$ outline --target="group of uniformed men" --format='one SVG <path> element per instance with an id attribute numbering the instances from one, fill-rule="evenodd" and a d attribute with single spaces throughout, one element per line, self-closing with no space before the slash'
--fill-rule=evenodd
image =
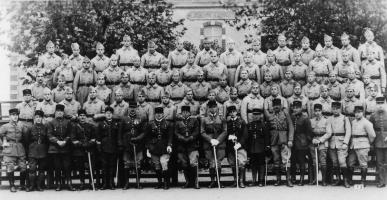
<path id="1" fill-rule="evenodd" d="M 54 53 L 55 47 L 51 41 L 47 45 L 47 52 L 39 58 L 36 82 L 28 89 L 23 90 L 24 101 L 9 111 L 11 121 L 0 128 L 0 137 L 3 159 L 6 166 L 11 191 L 16 192 L 14 173 L 16 169 L 20 170 L 21 188 L 29 191 L 55 187 L 59 192 L 66 184 L 69 190 L 73 190 L 71 172 L 79 174 L 81 191 L 85 186 L 85 170 L 91 170 L 89 184 L 101 189 L 130 188 L 129 177 L 136 173 L 136 187 L 140 189 L 141 163 L 145 156 L 151 159 L 158 181 L 157 188 L 169 189 L 170 179 L 176 183 L 176 169 L 183 169 L 186 182 L 183 187 L 199 188 L 198 173 L 198 163 L 199 153 L 206 158 L 211 180 L 209 187 L 223 187 L 220 182 L 222 161 L 226 156 L 234 174 L 234 186 L 245 187 L 246 167 L 250 166 L 252 173 L 252 185 L 264 186 L 268 154 L 272 157 L 276 180 L 274 185 L 280 185 L 282 172 L 286 173 L 286 185 L 292 187 L 296 180 L 296 169 L 300 171 L 299 185 L 305 185 L 304 177 L 308 171 L 309 184 L 316 184 L 319 168 L 322 175 L 321 186 L 328 183 L 350 187 L 355 166 L 359 164 L 361 171 L 361 184 L 365 184 L 369 149 L 375 148 L 378 173 L 378 187 L 385 187 L 387 176 L 387 123 L 387 109 L 384 96 L 386 85 L 383 51 L 373 40 L 375 35 L 368 28 L 364 34 L 367 41 L 357 49 L 350 45 L 349 36 L 345 33 L 341 36 L 342 48 L 334 47 L 330 36 L 324 35 L 325 47 L 318 44 L 314 51 L 310 47 L 308 38 L 304 37 L 301 42 L 302 48 L 293 51 L 286 47 L 286 36 L 278 35 L 278 48 L 265 54 L 261 50 L 261 43 L 259 39 L 253 41 L 250 49 L 242 54 L 235 49 L 235 41 L 227 40 L 227 50 L 219 56 L 217 52 L 211 49 L 211 42 L 205 38 L 202 49 L 197 55 L 184 49 L 181 41 L 177 42 L 176 49 L 170 52 L 167 58 L 156 51 L 157 45 L 152 40 L 148 44 L 148 50 L 141 58 L 133 47 L 129 36 L 123 36 L 122 47 L 109 58 L 104 55 L 104 46 L 99 42 L 96 47 L 96 56 L 91 60 L 80 55 L 80 46 L 75 43 L 71 44 L 72 55 L 59 57 Z"/>

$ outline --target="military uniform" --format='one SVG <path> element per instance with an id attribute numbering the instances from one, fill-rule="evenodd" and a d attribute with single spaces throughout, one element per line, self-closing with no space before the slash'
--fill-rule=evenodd
<path id="1" fill-rule="evenodd" d="M 230 87 L 226 85 L 227 86 L 223 87 L 220 85 L 218 86 L 213 90 L 215 94 L 216 98 L 215 96 L 216 101 L 220 103 L 221 104 L 222 104 L 230 98 Z"/>
<path id="2" fill-rule="evenodd" d="M 354 62 L 357 66 L 360 66 L 361 64 L 360 57 L 358 52 L 353 46 L 349 44 L 349 45 L 345 47 L 344 45 L 340 50 L 339 56 L 339 60 L 343 60 L 342 59 L 343 52 L 347 52 L 350 56 L 350 61 Z"/>
<path id="3" fill-rule="evenodd" d="M 186 98 L 184 98 L 180 103 L 176 105 L 177 109 L 177 111 L 176 113 L 178 117 L 181 117 L 181 110 L 183 106 L 189 106 L 190 108 L 190 112 L 192 117 L 196 117 L 199 116 L 200 106 L 199 102 L 195 101 L 196 100 L 191 100 L 191 101 Z"/>
<path id="4" fill-rule="evenodd" d="M 255 64 L 259 66 L 259 68 L 266 64 L 266 59 L 267 61 L 266 54 L 264 53 L 260 50 L 258 51 L 251 51 L 252 55 L 252 62 Z"/>
<path id="5" fill-rule="evenodd" d="M 66 118 L 70 117 L 75 116 L 81 108 L 81 107 L 80 103 L 73 99 L 72 99 L 69 101 L 65 99 L 58 104 L 61 104 L 65 106 L 64 113 Z"/>
<path id="6" fill-rule="evenodd" d="M 74 72 L 76 73 L 77 71 L 82 70 L 82 64 L 84 57 L 80 55 L 76 56 L 72 54 L 72 55 L 69 56 L 70 63 L 69 63 L 72 67 Z"/>
<path id="7" fill-rule="evenodd" d="M 237 89 L 238 93 L 238 98 L 242 100 L 245 97 L 251 92 L 252 84 L 253 83 L 250 79 L 242 80 L 242 79 L 240 80 L 236 83 L 235 88 Z"/>
<path id="8" fill-rule="evenodd" d="M 19 111 L 19 121 L 22 126 L 24 126 L 31 127 L 33 123 L 33 119 L 34 113 L 36 109 L 37 105 L 37 103 L 33 101 L 27 102 L 24 101 L 18 104 L 17 104 L 15 108 L 17 108 Z"/>
<path id="9" fill-rule="evenodd" d="M 147 79 L 148 73 L 147 69 L 146 69 L 142 67 L 133 67 L 129 69 L 128 68 L 127 73 L 129 77 L 129 80 L 133 87 L 134 95 L 135 99 L 137 100 L 138 93 L 142 90 L 142 88 L 146 86 L 147 84 Z"/>
<path id="10" fill-rule="evenodd" d="M 322 106 L 322 110 L 321 108 L 322 114 L 325 118 L 332 116 L 332 108 L 331 106 L 334 101 L 335 100 L 331 99 L 329 96 L 325 98 L 321 97 L 319 97 L 319 98 L 312 102 L 311 101 L 310 110 L 310 116 L 314 116 L 314 114 L 313 107 L 317 104 L 323 105 Z"/>
<path id="11" fill-rule="evenodd" d="M 58 77 L 64 76 L 65 85 L 72 88 L 74 78 L 76 71 L 74 71 L 74 70 L 70 64 L 68 64 L 65 66 L 63 65 L 57 68 L 55 71 L 53 78 L 53 82 L 56 87 L 58 81 Z"/>
<path id="12" fill-rule="evenodd" d="M 118 66 L 110 66 L 101 73 L 104 74 L 106 78 L 105 82 L 107 87 L 112 90 L 113 90 L 114 87 L 120 84 L 121 74 L 125 72 Z"/>
<path id="13" fill-rule="evenodd" d="M 269 115 L 273 114 L 274 110 L 273 109 L 273 100 L 275 99 L 279 99 L 281 102 L 281 109 L 288 111 L 289 107 L 288 104 L 287 99 L 279 95 L 274 96 L 272 95 L 268 97 L 264 100 L 264 112 L 266 117 L 269 117 Z"/>
<path id="14" fill-rule="evenodd" d="M 260 68 L 257 64 L 251 63 L 248 66 L 246 63 L 242 63 L 237 69 L 235 75 L 235 88 L 237 85 L 239 81 L 240 83 L 241 78 L 240 75 L 243 70 L 246 70 L 248 73 L 248 78 L 252 81 L 254 81 L 258 83 L 261 83 L 261 77 L 262 77 L 260 73 Z"/>
<path id="15" fill-rule="evenodd" d="M 293 79 L 289 80 L 285 80 L 287 79 L 284 80 L 279 84 L 281 92 L 281 95 L 285 98 L 287 99 L 288 98 L 292 96 L 293 95 L 294 87 L 295 83 L 296 83 Z"/>
<path id="16" fill-rule="evenodd" d="M 328 81 L 329 74 L 334 70 L 330 61 L 324 57 L 320 56 L 322 57 L 317 57 L 312 60 L 309 64 L 309 70 L 314 71 L 316 75 L 316 81 L 320 84 L 326 84 Z"/>
<path id="17" fill-rule="evenodd" d="M 170 98 L 174 103 L 175 105 L 180 103 L 183 100 L 186 93 L 186 92 L 191 89 L 186 85 L 181 82 L 175 83 L 176 82 L 172 82 L 170 85 L 166 86 L 165 91 L 166 93 L 170 94 Z"/>
<path id="18" fill-rule="evenodd" d="M 120 118 L 122 118 L 128 115 L 129 104 L 123 100 L 119 102 L 115 101 L 109 106 L 112 107 L 114 109 L 114 113 L 112 113 Z"/>
<path id="19" fill-rule="evenodd" d="M 99 125 L 92 119 L 98 114 L 100 114 L 104 112 L 105 108 L 105 103 L 97 98 L 93 99 L 90 99 L 86 102 L 84 104 L 82 108 L 85 110 L 86 110 L 86 114 L 88 118 L 88 122 L 95 126 Z"/>
<path id="20" fill-rule="evenodd" d="M 338 63 L 339 59 L 339 48 L 337 48 L 337 47 L 333 45 L 329 46 L 325 45 L 323 49 L 323 53 L 325 58 L 326 58 L 331 62 L 332 66 L 336 65 Z M 328 37 L 330 37 L 329 35 Z"/>
<path id="21" fill-rule="evenodd" d="M 109 88 L 104 84 L 105 85 L 97 85 L 95 88 L 97 92 L 97 98 L 104 102 L 107 105 L 109 105 L 111 100 L 112 92 L 113 91 Z"/>
<path id="22" fill-rule="evenodd" d="M 345 94 L 345 93 L 344 89 L 345 90 L 342 86 L 338 81 L 333 82 L 335 83 L 330 83 L 328 84 L 328 88 L 329 96 L 335 101 L 340 101 L 344 98 L 343 94 Z"/>
<path id="23" fill-rule="evenodd" d="M 362 44 L 360 44 L 358 49 L 360 58 L 363 62 L 364 63 L 367 58 L 368 52 L 372 51 L 375 52 L 376 56 L 376 58 L 378 61 L 383 63 L 384 61 L 384 55 L 382 47 L 377 44 L 377 43 L 373 41 L 371 42 L 366 42 Z"/>
<path id="24" fill-rule="evenodd" d="M 56 69 L 61 65 L 61 61 L 62 61 L 60 57 L 54 53 L 52 53 L 46 52 L 46 53 L 39 57 L 38 61 L 37 68 L 43 68 L 45 71 L 45 77 L 47 85 L 50 89 L 53 87 L 53 75 Z M 52 42 L 50 43 L 53 45 L 54 45 Z M 49 43 L 46 45 L 50 45 Z"/>
<path id="25" fill-rule="evenodd" d="M 301 84 L 301 86 L 304 86 L 306 84 L 306 80 L 307 76 L 308 66 L 306 65 L 301 61 L 294 63 L 288 67 L 288 71 L 291 71 L 293 75 L 293 79 L 297 82 Z"/>
<path id="26" fill-rule="evenodd" d="M 312 83 L 308 83 L 302 87 L 302 94 L 306 96 L 309 100 L 314 100 L 318 98 L 319 98 L 320 94 L 320 85 L 316 82 L 315 81 Z"/>
<path id="27" fill-rule="evenodd" d="M 205 102 L 200 105 L 200 110 L 199 115 L 202 120 L 204 117 L 208 117 L 209 112 L 209 108 L 208 105 L 210 101 L 211 100 L 209 100 Z M 214 101 L 212 102 L 215 102 L 219 110 L 219 116 L 223 116 L 223 105 L 221 103 Z"/>
<path id="28" fill-rule="evenodd" d="M 156 84 L 152 85 L 149 85 L 149 84 L 143 88 L 142 89 L 142 93 L 143 91 L 146 97 L 146 100 L 148 103 L 154 107 L 158 106 L 161 102 L 161 98 L 164 93 L 164 89 L 160 86 Z"/>
<path id="29" fill-rule="evenodd" d="M 55 113 L 56 103 L 51 100 L 49 101 L 44 100 L 44 101 L 37 104 L 36 110 L 40 110 L 44 112 L 43 124 L 47 124 L 48 122 L 52 121 L 55 116 Z"/>
<path id="30" fill-rule="evenodd" d="M 214 89 L 219 85 L 219 81 L 222 76 L 224 75 L 228 75 L 228 70 L 225 65 L 219 62 L 219 61 L 216 63 L 212 63 L 212 62 L 204 66 L 203 69 L 205 80 L 211 85 L 212 89 Z"/>
<path id="31" fill-rule="evenodd" d="M 350 120 L 351 122 L 354 118 L 354 110 L 355 106 L 363 106 L 364 102 L 354 97 L 350 98 L 347 97 L 341 101 L 342 105 L 343 114 L 350 118 Z"/>
<path id="32" fill-rule="evenodd" d="M 80 103 L 82 106 L 87 100 L 87 98 L 90 91 L 90 86 L 94 85 L 96 83 L 97 75 L 96 71 L 95 71 L 91 69 L 83 69 L 79 71 L 78 71 L 74 79 L 73 88 L 76 98 Z"/>
<path id="33" fill-rule="evenodd" d="M 44 91 L 46 87 L 47 89 L 47 85 L 44 83 L 35 82 L 32 86 L 31 88 L 32 96 L 33 98 L 34 96 L 34 99 L 38 101 L 42 101 L 44 98 Z"/>
<path id="34" fill-rule="evenodd" d="M 170 84 L 172 80 L 172 76 L 173 72 L 171 70 L 167 69 L 164 69 L 160 68 L 162 69 L 158 69 L 155 71 L 156 77 L 156 81 L 158 85 L 164 88 Z"/>
<path id="35" fill-rule="evenodd" d="M 136 96 L 137 93 L 137 96 L 139 91 L 135 92 L 136 87 L 135 85 L 128 82 L 129 83 L 123 84 L 125 83 L 121 83 L 113 88 L 112 96 L 112 100 L 116 99 L 116 92 L 117 90 L 121 90 L 123 95 L 123 98 L 125 102 L 135 101 L 137 99 Z"/>
<path id="36" fill-rule="evenodd" d="M 369 96 L 369 97 L 365 99 L 364 103 L 365 115 L 366 119 L 368 119 L 369 120 L 371 115 L 376 111 L 376 97 Z"/>
<path id="37" fill-rule="evenodd" d="M 120 68 L 124 71 L 126 71 L 131 68 L 134 64 L 134 59 L 139 57 L 138 51 L 131 46 L 127 47 L 124 46 L 122 47 L 116 51 L 116 55 L 117 54 L 119 58 Z"/>
<path id="38" fill-rule="evenodd" d="M 363 76 L 366 75 L 368 75 L 373 83 L 375 83 L 377 87 L 380 94 L 386 87 L 386 74 L 384 66 L 382 63 L 375 60 L 371 61 L 367 60 L 369 61 L 365 61 L 361 67 L 361 69 Z"/>
<path id="39" fill-rule="evenodd" d="M 109 67 L 110 60 L 107 56 L 103 55 L 96 55 L 95 57 L 91 59 L 91 68 L 97 72 L 98 73 L 102 72 Z"/>
<path id="40" fill-rule="evenodd" d="M 338 62 L 335 67 L 334 70 L 338 77 L 337 77 L 339 82 L 342 83 L 343 83 L 347 82 L 348 78 L 348 72 L 351 70 L 355 71 L 359 71 L 359 68 L 354 62 L 350 61 L 346 62 L 342 61 L 340 62 Z"/>
<path id="41" fill-rule="evenodd" d="M 215 51 L 211 49 L 208 50 L 205 49 L 201 50 L 201 51 L 197 53 L 195 60 L 195 65 L 198 65 L 199 67 L 203 67 L 211 62 L 210 59 L 211 55 L 210 57 L 210 52 Z"/>
<path id="42" fill-rule="evenodd" d="M 197 81 L 191 85 L 191 88 L 194 94 L 194 99 L 200 103 L 207 101 L 207 97 L 209 93 L 209 92 L 212 88 L 211 84 L 207 82 L 203 81 L 201 82 Z"/>
<path id="43" fill-rule="evenodd" d="M 141 121 L 150 121 L 154 120 L 154 109 L 152 105 L 148 103 L 144 102 L 145 103 L 138 103 L 138 107 L 137 108 L 136 113 L 138 117 Z"/>
<path id="44" fill-rule="evenodd" d="M 172 70 L 176 69 L 179 70 L 186 65 L 188 57 L 188 51 L 184 49 L 183 48 L 180 52 L 178 49 L 175 49 L 175 50 L 169 53 L 168 58 L 170 66 L 168 67 Z"/>
<path id="45" fill-rule="evenodd" d="M 276 83 L 272 81 L 268 82 L 269 81 L 265 81 L 259 86 L 260 88 L 260 92 L 262 97 L 265 98 L 269 97 L 271 94 L 271 88 L 274 87 L 278 87 L 279 89 L 279 85 Z"/>
<path id="46" fill-rule="evenodd" d="M 262 98 L 259 94 L 255 95 L 251 93 L 242 100 L 241 107 L 241 118 L 247 123 L 251 122 L 251 119 L 252 111 L 254 108 L 258 108 L 263 110 L 264 106 L 264 98 Z"/>
<path id="47" fill-rule="evenodd" d="M 164 57 L 163 55 L 156 51 L 152 53 L 151 54 L 148 50 L 141 58 L 141 65 L 139 65 L 145 69 L 147 69 L 149 73 L 155 71 L 161 67 L 161 61 Z"/>
<path id="48" fill-rule="evenodd" d="M 180 71 L 181 77 L 182 82 L 188 86 L 188 87 L 192 87 L 190 86 L 197 81 L 197 77 L 201 69 L 199 66 L 194 64 L 192 65 L 191 65 L 188 64 L 183 67 L 182 67 Z"/>
<path id="49" fill-rule="evenodd" d="M 301 60 L 304 64 L 309 66 L 309 64 L 315 57 L 315 51 L 310 48 L 306 48 L 308 49 L 301 49 Z"/>
<path id="50" fill-rule="evenodd" d="M 57 87 L 52 90 L 53 100 L 55 103 L 59 103 L 65 99 L 66 86 L 64 87 L 57 86 Z"/>
<path id="51" fill-rule="evenodd" d="M 276 60 L 277 63 L 282 66 L 283 70 L 285 70 L 286 71 L 288 66 L 292 64 L 294 62 L 294 58 L 293 51 L 291 50 L 286 46 L 282 47 L 277 47 L 273 52 L 275 56 Z"/>
<path id="52" fill-rule="evenodd" d="M 270 72 L 272 75 L 272 81 L 279 83 L 284 77 L 284 75 L 283 70 L 281 66 L 274 62 L 272 63 L 267 63 L 266 65 L 262 66 L 261 71 L 261 80 L 264 80 L 264 77 L 265 73 Z"/>
<path id="53" fill-rule="evenodd" d="M 235 50 L 232 50 L 231 53 L 228 49 L 227 51 L 221 54 L 220 57 L 219 62 L 223 63 L 227 68 L 228 76 L 227 74 L 228 79 L 227 79 L 230 86 L 232 86 L 236 84 L 235 77 L 236 71 L 239 65 L 241 65 L 243 62 L 242 54 L 239 52 Z"/>

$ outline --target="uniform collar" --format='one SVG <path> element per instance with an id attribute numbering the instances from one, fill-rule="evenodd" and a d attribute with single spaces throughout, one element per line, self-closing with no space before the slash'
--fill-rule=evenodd
<path id="1" fill-rule="evenodd" d="M 64 87 L 60 87 L 59 84 L 56 88 L 57 91 L 64 91 L 65 89 L 65 85 Z"/>
<path id="2" fill-rule="evenodd" d="M 68 58 L 71 60 L 73 60 L 74 59 L 78 61 L 82 59 L 82 56 L 81 55 L 75 56 L 73 54 Z"/>
<path id="3" fill-rule="evenodd" d="M 171 87 L 175 87 L 176 86 L 180 87 L 184 84 L 180 81 L 176 84 L 177 83 L 173 82 L 171 84 L 170 83 Z"/>
<path id="4" fill-rule="evenodd" d="M 251 93 L 250 92 L 249 97 L 252 99 L 260 99 L 261 98 L 259 94 L 255 95 Z"/>
<path id="5" fill-rule="evenodd" d="M 227 50 L 226 52 L 226 55 L 235 55 L 237 53 L 235 49 L 231 51 Z"/>
<path id="6" fill-rule="evenodd" d="M 321 102 L 324 103 L 330 103 L 331 102 L 331 98 L 328 96 L 327 98 L 319 97 L 321 98 Z"/>
<path id="7" fill-rule="evenodd" d="M 99 56 L 98 54 L 95 58 L 99 61 L 100 60 L 106 60 L 107 57 L 105 55 Z"/>
<path id="8" fill-rule="evenodd" d="M 75 104 L 75 100 L 73 99 L 70 101 L 66 101 L 68 100 L 64 99 L 64 104 L 68 105 L 69 104 L 74 105 Z"/>
<path id="9" fill-rule="evenodd" d="M 91 104 L 94 103 L 92 104 L 96 104 L 98 101 L 96 97 L 93 101 L 91 98 L 90 98 L 88 102 Z"/>
<path id="10" fill-rule="evenodd" d="M 175 48 L 174 54 L 177 55 L 185 55 L 187 53 L 185 49 L 184 49 L 180 51 L 179 51 L 176 49 Z"/>
<path id="11" fill-rule="evenodd" d="M 113 107 L 119 106 L 120 107 L 124 107 L 125 106 L 125 102 L 122 100 L 119 104 L 116 100 L 113 104 Z"/>
<path id="12" fill-rule="evenodd" d="M 85 72 L 92 73 L 92 69 L 89 67 L 88 69 L 82 68 L 82 72 Z"/>
<path id="13" fill-rule="evenodd" d="M 52 105 L 53 105 L 53 101 L 51 99 L 48 103 L 46 100 L 43 100 L 43 105 L 49 105 L 47 104 Z"/>
<path id="14" fill-rule="evenodd" d="M 109 71 L 114 71 L 118 72 L 120 69 L 118 66 L 112 67 L 113 66 L 109 66 Z"/>
<path id="15" fill-rule="evenodd" d="M 55 58 L 55 53 L 50 54 L 50 52 L 49 54 L 47 51 L 46 56 L 48 59 Z"/>
<path id="16" fill-rule="evenodd" d="M 152 88 L 156 89 L 158 86 L 158 85 L 156 82 L 155 84 L 151 86 L 150 84 L 146 84 L 148 85 L 146 86 L 148 89 Z"/>
<path id="17" fill-rule="evenodd" d="M 283 47 L 278 46 L 278 50 L 281 51 L 286 51 L 287 50 L 287 46 L 286 45 Z"/>

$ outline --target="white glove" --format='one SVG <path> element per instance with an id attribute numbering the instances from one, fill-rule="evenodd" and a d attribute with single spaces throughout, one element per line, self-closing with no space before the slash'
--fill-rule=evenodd
<path id="1" fill-rule="evenodd" d="M 167 152 L 170 153 L 172 152 L 172 147 L 171 146 L 167 146 Z"/>
<path id="2" fill-rule="evenodd" d="M 151 155 L 148 148 L 146 154 L 148 158 L 151 158 Z"/>
<path id="3" fill-rule="evenodd" d="M 237 150 L 240 148 L 241 148 L 241 144 L 239 143 L 237 143 L 234 145 L 234 149 Z"/>
<path id="4" fill-rule="evenodd" d="M 228 140 L 236 140 L 238 138 L 234 135 L 229 135 L 228 138 Z"/>
<path id="5" fill-rule="evenodd" d="M 62 141 L 59 141 L 58 139 L 57 143 L 60 147 L 62 145 Z"/>
<path id="6" fill-rule="evenodd" d="M 211 141 L 210 142 L 212 146 L 215 146 L 219 144 L 219 141 L 215 139 L 211 139 Z"/>

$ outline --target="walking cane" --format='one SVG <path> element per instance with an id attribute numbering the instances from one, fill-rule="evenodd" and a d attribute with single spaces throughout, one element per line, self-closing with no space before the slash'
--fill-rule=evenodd
<path id="1" fill-rule="evenodd" d="M 139 177 L 137 163 L 136 147 L 136 146 L 137 145 L 133 144 L 134 156 L 135 165 L 136 175 L 136 180 L 137 186 L 139 189 Z"/>
<path id="2" fill-rule="evenodd" d="M 218 187 L 220 190 L 220 182 L 219 177 L 218 166 L 217 161 L 216 148 L 217 147 L 213 146 L 214 159 L 215 161 L 216 173 L 217 179 Z"/>
<path id="3" fill-rule="evenodd" d="M 199 155 L 197 155 L 197 159 L 196 172 L 196 176 L 197 184 L 200 185 L 199 182 Z"/>
<path id="4" fill-rule="evenodd" d="M 119 158 L 117 158 L 116 172 L 116 182 L 118 185 L 118 174 L 119 162 Z"/>
<path id="5" fill-rule="evenodd" d="M 90 174 L 92 187 L 93 191 L 95 191 L 95 187 L 94 182 L 93 173 L 91 161 L 91 157 L 90 152 L 87 152 L 88 157 L 89 167 Z"/>
<path id="6" fill-rule="evenodd" d="M 238 171 L 239 173 L 238 164 L 238 158 L 237 149 L 233 149 L 235 150 L 235 160 L 236 174 L 236 180 L 237 188 L 239 188 L 239 175 Z M 238 143 L 236 142 L 238 141 L 234 140 L 234 144 Z"/>
<path id="7" fill-rule="evenodd" d="M 268 161 L 265 157 L 265 185 L 266 187 L 267 179 L 267 165 Z"/>
<path id="8" fill-rule="evenodd" d="M 315 151 L 316 161 L 316 178 L 315 176 L 316 180 L 316 186 L 318 186 L 318 164 L 319 166 L 318 159 L 318 152 L 317 147 L 315 147 Z"/>

